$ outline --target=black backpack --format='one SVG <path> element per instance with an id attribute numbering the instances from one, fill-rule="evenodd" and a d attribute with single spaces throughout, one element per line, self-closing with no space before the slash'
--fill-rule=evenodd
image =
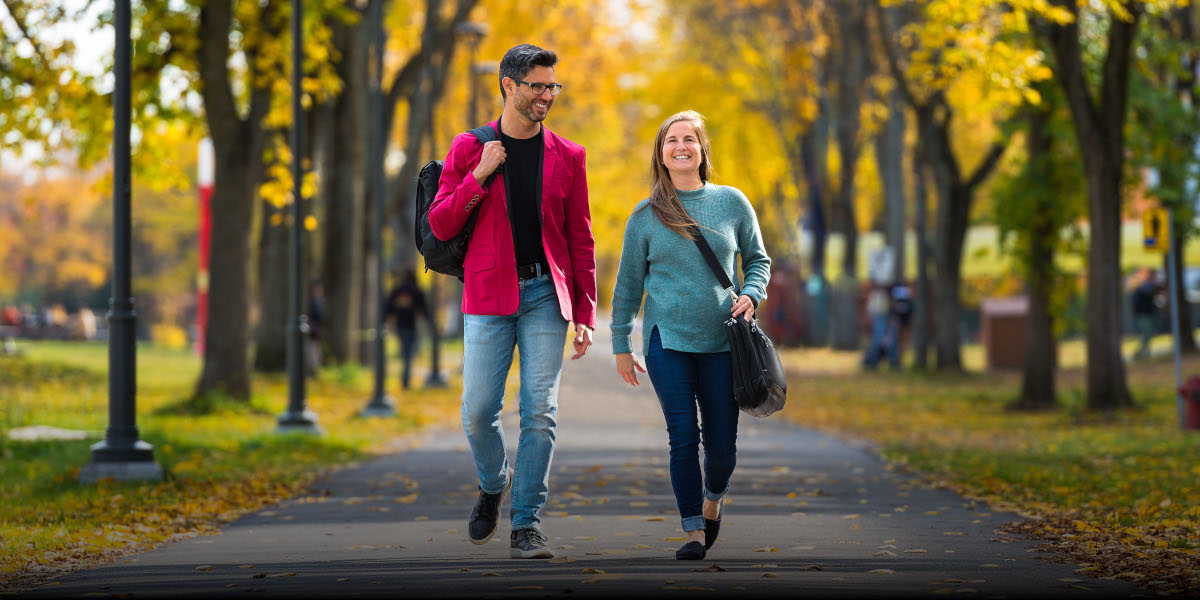
<path id="1" fill-rule="evenodd" d="M 472 212 L 462 230 L 449 241 L 444 241 L 437 238 L 432 231 L 429 219 L 429 210 L 439 190 L 439 183 L 444 164 L 442 160 L 432 160 L 423 167 L 418 176 L 415 196 L 416 206 L 416 220 L 414 228 L 416 249 L 424 257 L 426 269 L 439 273 L 456 277 L 463 281 L 465 271 L 463 265 L 470 238 L 474 228 L 477 212 Z M 490 126 L 486 125 L 469 131 L 480 141 L 481 145 L 497 139 L 497 132 Z M 487 188 L 495 176 L 502 171 L 503 163 L 497 169 L 484 183 L 483 188 Z"/>

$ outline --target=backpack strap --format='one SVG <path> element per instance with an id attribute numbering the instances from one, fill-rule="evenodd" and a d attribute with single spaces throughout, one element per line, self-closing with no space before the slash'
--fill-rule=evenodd
<path id="1" fill-rule="evenodd" d="M 498 139 L 496 130 L 489 125 L 485 125 L 468 131 L 482 144 L 492 141 L 496 141 Z"/>

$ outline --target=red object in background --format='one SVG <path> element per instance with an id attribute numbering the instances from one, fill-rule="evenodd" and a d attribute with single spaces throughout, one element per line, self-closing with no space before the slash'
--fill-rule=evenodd
<path id="1" fill-rule="evenodd" d="M 205 137 L 200 144 L 198 154 L 198 182 L 199 204 L 197 251 L 198 260 L 196 309 L 197 329 L 195 348 L 197 354 L 203 355 L 205 347 L 208 313 L 209 270 L 211 243 L 211 199 L 213 188 L 215 159 L 211 140 Z"/>
<path id="2" fill-rule="evenodd" d="M 1183 425 L 1184 429 L 1193 430 L 1200 430 L 1200 376 L 1192 376 L 1185 381 L 1184 385 L 1179 391 L 1182 397 L 1184 405 L 1184 421 Z"/>

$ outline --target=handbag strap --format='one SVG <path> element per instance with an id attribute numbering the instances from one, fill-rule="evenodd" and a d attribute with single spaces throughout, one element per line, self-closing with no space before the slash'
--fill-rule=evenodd
<path id="1" fill-rule="evenodd" d="M 737 296 L 734 290 L 734 285 L 727 274 L 724 270 L 714 252 L 709 244 L 702 234 L 698 226 L 692 225 L 689 229 L 695 244 L 698 248 L 714 274 L 725 290 L 727 289 L 736 302 Z"/>

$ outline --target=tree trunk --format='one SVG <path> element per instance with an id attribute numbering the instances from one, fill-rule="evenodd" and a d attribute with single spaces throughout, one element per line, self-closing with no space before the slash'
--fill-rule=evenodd
<path id="1" fill-rule="evenodd" d="M 1054 335 L 1054 324 L 1050 306 L 1050 296 L 1054 279 L 1055 239 L 1058 234 L 1054 223 L 1048 220 L 1039 220 L 1030 233 L 1030 251 L 1027 268 L 1028 282 L 1027 288 L 1028 300 L 1022 390 L 1015 407 L 1022 409 L 1037 410 L 1053 408 L 1056 403 L 1055 380 L 1057 365 L 1057 342 Z M 1052 109 L 1031 109 L 1027 134 L 1028 160 L 1034 162 L 1052 152 L 1052 137 L 1047 129 Z M 1040 213 L 1048 212 L 1051 207 L 1045 207 Z M 1032 172 L 1036 176 L 1040 169 Z"/>
<path id="2" fill-rule="evenodd" d="M 904 104 L 899 92 L 894 90 L 888 97 L 889 115 L 876 139 L 876 159 L 883 189 L 885 214 L 885 229 L 887 244 L 892 250 L 895 261 L 892 276 L 894 282 L 901 282 L 905 281 L 906 251 L 906 217 L 903 169 L 905 124 Z"/>
<path id="3" fill-rule="evenodd" d="M 289 208 L 278 208 L 267 202 L 262 202 L 263 212 L 261 221 L 258 256 L 258 289 L 259 319 L 257 323 L 254 366 L 255 370 L 265 372 L 280 372 L 286 370 L 286 351 L 289 287 L 290 280 L 288 267 L 290 234 L 285 214 Z"/>
<path id="4" fill-rule="evenodd" d="M 263 131 L 262 121 L 269 105 L 269 90 L 257 87 L 251 92 L 249 112 L 245 120 L 240 116 L 234 99 L 227 62 L 233 13 L 231 0 L 212 0 L 201 7 L 198 57 L 202 95 L 208 127 L 213 140 L 216 166 L 212 202 L 210 297 L 216 300 L 210 306 L 202 373 L 196 389 L 196 394 L 221 393 L 245 401 L 250 397 L 249 330 L 249 302 L 252 222 L 262 170 Z M 247 64 L 255 64 L 252 55 Z M 248 79 L 257 80 L 253 72 Z"/>
<path id="5" fill-rule="evenodd" d="M 857 278 L 857 228 L 854 206 L 856 168 L 861 147 L 858 138 L 861 124 L 860 113 L 869 65 L 867 57 L 866 9 L 857 0 L 842 0 L 836 10 L 840 50 L 835 56 L 836 97 L 834 115 L 836 140 L 840 159 L 839 188 L 833 211 L 835 230 L 842 233 L 845 246 L 842 263 L 843 275 L 853 280 Z"/>
<path id="6" fill-rule="evenodd" d="M 364 182 L 366 110 L 366 44 L 369 36 L 364 35 L 360 21 L 354 25 L 334 24 L 334 44 L 342 54 L 336 68 L 344 86 L 340 95 L 332 101 L 332 127 L 328 134 L 327 149 L 322 167 L 321 185 L 325 208 L 323 223 L 324 251 L 321 258 L 320 279 L 325 289 L 327 314 L 324 332 L 332 359 L 339 363 L 355 360 L 358 355 L 358 336 L 362 303 L 363 260 Z"/>
<path id="7" fill-rule="evenodd" d="M 914 182 L 914 226 L 917 252 L 916 287 L 914 295 L 913 338 L 914 368 L 925 370 L 928 365 L 930 315 L 933 303 L 928 274 L 928 266 L 930 261 L 927 234 L 927 201 L 925 168 L 922 150 L 918 148 L 912 155 L 911 159 Z"/>
<path id="8" fill-rule="evenodd" d="M 1057 65 L 1055 77 L 1067 97 L 1083 162 L 1087 191 L 1090 223 L 1087 320 L 1087 405 L 1089 409 L 1109 411 L 1132 406 L 1120 345 L 1121 333 L 1120 309 L 1122 297 L 1120 266 L 1120 192 L 1124 162 L 1124 127 L 1126 119 L 1132 45 L 1142 4 L 1130 2 L 1123 3 L 1132 20 L 1126 21 L 1111 16 L 1098 107 L 1094 102 L 1084 71 L 1078 24 L 1078 7 L 1073 1 L 1061 0 L 1055 3 L 1071 12 L 1076 18 L 1071 24 L 1046 26 Z"/>

